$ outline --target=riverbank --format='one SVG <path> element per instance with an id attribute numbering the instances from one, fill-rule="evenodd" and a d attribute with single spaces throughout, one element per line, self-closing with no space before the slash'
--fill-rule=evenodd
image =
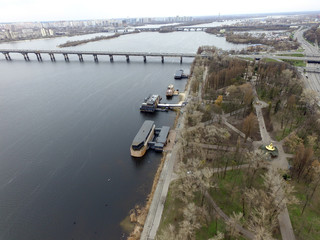
<path id="1" fill-rule="evenodd" d="M 176 156 L 177 148 L 175 144 L 176 140 L 175 139 L 176 134 L 172 134 L 174 138 L 169 141 L 173 143 L 173 148 L 164 153 L 156 173 L 154 179 L 150 194 L 148 195 L 146 203 L 144 207 L 137 206 L 129 212 L 130 215 L 125 218 L 120 224 L 123 229 L 127 231 L 132 230 L 127 240 L 132 240 L 145 239 L 146 234 L 150 234 L 144 229 L 148 229 L 150 230 L 156 220 L 160 224 L 162 209 L 159 213 L 158 209 L 160 200 L 166 197 L 167 192 L 171 177 Z M 176 130 L 177 126 L 180 126 L 181 121 L 181 117 L 180 112 L 178 112 L 175 121 L 173 129 Z M 157 230 L 157 227 L 152 229 Z M 163 188 L 165 184 L 167 187 Z M 165 201 L 161 201 L 163 203 Z"/>
<path id="2" fill-rule="evenodd" d="M 32 37 L 16 39 L 4 39 L 0 40 L 0 44 L 6 43 L 21 42 L 25 42 L 35 40 L 46 40 L 58 38 L 68 37 L 81 36 L 94 34 L 99 33 L 106 33 L 108 32 L 99 31 L 85 32 L 81 33 L 77 33 L 62 35 L 47 36 L 45 37 L 41 36 L 37 37 Z"/>
<path id="3" fill-rule="evenodd" d="M 123 229 L 127 232 L 131 232 L 127 240 L 133 240 L 144 239 L 142 235 L 146 225 L 149 226 L 154 222 L 149 218 L 150 212 L 154 213 L 158 204 L 154 203 L 156 202 L 158 203 L 159 199 L 159 185 L 164 182 L 165 177 L 163 177 L 165 172 L 167 174 L 168 163 L 172 157 L 169 149 L 168 152 L 164 152 L 163 157 L 162 157 L 158 168 L 154 178 L 153 183 L 150 194 L 148 195 L 146 203 L 144 207 L 137 206 L 129 212 L 129 216 L 126 217 L 120 224 Z M 174 125 L 174 129 L 176 129 L 176 126 L 179 120 L 180 115 L 178 111 L 175 121 Z M 176 135 L 175 132 L 169 142 L 173 143 L 173 148 L 175 148 L 175 137 Z M 160 215 L 159 222 L 160 222 L 161 217 Z"/>
<path id="4" fill-rule="evenodd" d="M 114 35 L 108 36 L 98 36 L 94 38 L 81 40 L 72 41 L 68 41 L 65 43 L 58 45 L 59 48 L 70 47 L 77 46 L 82 44 L 86 44 L 86 43 L 98 41 L 111 39 L 121 37 L 119 36 L 125 35 L 137 33 L 141 33 L 138 31 L 133 31 L 133 32 L 115 33 Z"/>
<path id="5" fill-rule="evenodd" d="M 132 209 L 129 216 L 124 219 L 121 224 L 124 230 L 129 229 L 133 229 L 128 239 L 129 240 L 147 239 L 147 238 L 152 230 L 152 235 L 156 235 L 157 228 L 160 222 L 164 203 L 168 191 L 169 185 L 171 181 L 171 177 L 177 156 L 177 154 L 180 148 L 176 145 L 177 139 L 176 141 L 177 132 L 183 128 L 184 117 L 185 116 L 178 111 L 175 120 L 173 130 L 171 130 L 175 132 L 170 140 L 170 146 L 164 154 L 162 158 L 154 179 L 150 194 L 149 195 L 146 202 L 145 207 Z M 185 90 L 184 100 L 186 99 L 189 93 L 190 89 L 190 80 L 186 83 Z M 192 64 L 190 73 L 192 72 L 193 64 Z M 134 223 L 134 228 L 132 225 Z"/>

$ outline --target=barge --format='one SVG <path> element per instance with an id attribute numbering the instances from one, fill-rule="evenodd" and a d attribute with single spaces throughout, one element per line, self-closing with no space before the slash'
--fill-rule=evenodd
<path id="1" fill-rule="evenodd" d="M 181 69 L 179 70 L 177 70 L 174 75 L 174 79 L 179 79 L 186 78 L 190 77 L 187 75 L 183 73 L 185 72 Z"/>
<path id="2" fill-rule="evenodd" d="M 145 99 L 145 100 L 140 107 L 140 111 L 143 112 L 155 112 L 161 99 L 162 98 L 158 95 L 152 95 Z"/>
<path id="3" fill-rule="evenodd" d="M 148 144 L 152 139 L 153 141 L 155 126 L 154 121 L 148 120 L 146 120 L 143 124 L 133 140 L 130 149 L 131 156 L 136 157 L 142 157 L 146 152 L 149 146 Z"/>

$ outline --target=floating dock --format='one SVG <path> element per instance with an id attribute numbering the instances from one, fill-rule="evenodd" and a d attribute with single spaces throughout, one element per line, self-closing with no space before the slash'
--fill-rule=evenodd
<path id="1" fill-rule="evenodd" d="M 155 128 L 154 133 L 154 137 L 153 141 L 149 142 L 148 145 L 149 147 L 157 152 L 162 152 L 164 147 L 166 146 L 167 142 L 168 134 L 169 136 L 170 127 L 166 126 L 161 127 L 163 128 Z"/>
<path id="2" fill-rule="evenodd" d="M 152 95 L 151 95 L 145 99 L 145 100 L 140 107 L 140 111 L 143 112 L 152 112 L 156 111 L 157 108 L 160 101 L 161 101 L 161 97 L 158 95 L 154 95 L 156 94 Z"/>
<path id="3" fill-rule="evenodd" d="M 190 77 L 187 75 L 183 73 L 185 72 L 181 69 L 179 70 L 177 70 L 174 75 L 174 79 L 179 79 L 186 78 Z"/>
<path id="4" fill-rule="evenodd" d="M 158 104 L 158 108 L 170 108 L 168 109 L 173 108 L 177 108 L 185 106 L 187 103 L 185 102 L 181 102 L 183 103 L 171 104 L 173 103 L 168 103 Z"/>
<path id="5" fill-rule="evenodd" d="M 166 111 L 171 110 L 175 108 L 180 108 L 186 105 L 188 103 L 184 101 L 180 101 L 179 103 L 160 103 L 160 102 L 162 98 L 158 95 L 149 95 L 151 96 L 147 97 L 140 107 L 140 111 L 143 112 L 148 112 L 152 113 L 156 111 Z M 182 95 L 183 97 L 183 93 L 181 93 Z"/>
<path id="6" fill-rule="evenodd" d="M 133 140 L 133 141 L 130 148 L 130 152 L 132 157 L 140 157 L 144 156 L 144 155 L 149 148 L 154 150 L 157 152 L 162 152 L 167 143 L 168 135 L 169 135 L 170 127 L 166 126 L 164 126 L 160 128 L 155 128 L 155 126 L 154 121 L 146 120 L 141 127 L 137 134 Z"/>

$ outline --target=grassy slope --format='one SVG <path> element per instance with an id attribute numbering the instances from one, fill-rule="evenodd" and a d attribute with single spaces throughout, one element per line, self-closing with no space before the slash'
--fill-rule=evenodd
<path id="1" fill-rule="evenodd" d="M 305 209 L 305 210 L 302 216 L 301 214 L 306 198 L 305 190 L 308 186 L 303 183 L 297 183 L 296 181 L 292 181 L 292 183 L 295 187 L 296 191 L 295 196 L 300 200 L 300 204 L 288 206 L 288 209 L 291 220 L 295 234 L 296 238 L 300 240 L 311 239 L 315 240 L 320 239 L 320 192 L 319 188 L 314 196 L 313 200 Z"/>

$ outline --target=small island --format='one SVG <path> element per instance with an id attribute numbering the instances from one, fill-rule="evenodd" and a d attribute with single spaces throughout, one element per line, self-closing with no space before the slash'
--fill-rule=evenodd
<path id="1" fill-rule="evenodd" d="M 119 36 L 125 35 L 137 33 L 139 33 L 139 31 L 134 31 L 130 32 L 116 33 L 115 34 L 108 36 L 99 36 L 89 39 L 80 40 L 72 41 L 68 41 L 65 43 L 58 45 L 59 48 L 71 47 L 76 46 L 83 44 L 85 44 L 89 42 L 93 42 L 102 40 L 106 40 L 121 37 Z"/>

